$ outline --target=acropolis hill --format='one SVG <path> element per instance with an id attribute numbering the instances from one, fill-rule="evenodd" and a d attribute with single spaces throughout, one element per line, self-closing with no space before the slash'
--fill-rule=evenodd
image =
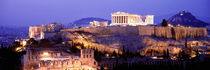
<path id="1" fill-rule="evenodd" d="M 30 29 L 29 34 L 30 38 L 36 38 L 54 40 L 58 40 L 58 38 L 62 38 L 62 41 L 67 44 L 77 43 L 84 44 L 85 47 L 96 49 L 103 52 L 113 53 L 114 51 L 119 52 L 123 45 L 127 51 L 131 51 L 132 52 L 137 53 L 141 52 L 141 54 L 146 55 L 148 50 L 152 49 L 153 50 L 157 50 L 158 54 L 156 55 L 161 55 L 162 52 L 163 54 L 163 50 L 169 49 L 170 52 L 173 52 L 173 54 L 177 54 L 184 46 L 185 48 L 185 39 L 192 39 L 187 42 L 188 46 L 189 45 L 196 43 L 196 46 L 201 46 L 205 47 L 209 45 L 210 45 L 209 40 L 209 38 L 207 38 L 207 29 L 203 27 L 195 27 L 173 26 L 169 26 L 171 25 L 163 26 L 154 26 L 154 18 L 153 20 L 154 15 L 149 15 L 143 16 L 135 14 L 131 14 L 122 12 L 111 13 L 112 22 L 109 26 L 107 21 L 96 21 L 90 22 L 90 26 L 88 27 L 70 28 L 64 29 L 63 25 L 61 24 L 54 23 L 46 25 L 30 27 Z"/>
<path id="2" fill-rule="evenodd" d="M 92 48 L 96 48 L 100 51 L 105 51 L 111 53 L 114 51 L 116 51 L 118 52 L 122 46 L 126 46 L 124 47 L 132 52 L 136 52 L 137 51 L 142 53 L 140 54 L 146 55 L 147 51 L 150 49 L 161 51 L 160 53 L 162 53 L 163 50 L 170 49 L 169 51 L 174 53 L 172 54 L 174 54 L 178 53 L 184 46 L 184 42 L 186 42 L 182 39 L 188 38 L 195 39 L 193 38 L 198 38 L 202 37 L 205 38 L 207 33 L 206 30 L 206 28 L 200 28 L 190 27 L 192 28 L 186 27 L 171 27 L 151 26 L 125 26 L 127 27 L 122 26 L 114 27 L 106 27 L 92 28 L 88 28 L 68 29 L 64 29 L 59 32 L 57 36 L 61 36 L 64 40 L 74 42 L 80 43 L 84 43 L 86 47 L 87 46 Z M 198 42 L 197 40 L 196 40 L 199 44 L 199 46 L 205 46 L 204 44 L 210 45 L 210 43 L 208 41 L 204 40 Z M 194 40 L 188 42 L 189 45 L 193 43 Z M 156 55 L 160 55 L 162 54 L 158 54 Z"/>

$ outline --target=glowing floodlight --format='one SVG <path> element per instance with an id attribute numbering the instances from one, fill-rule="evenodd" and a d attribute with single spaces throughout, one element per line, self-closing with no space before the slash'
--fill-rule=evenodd
<path id="1" fill-rule="evenodd" d="M 50 54 L 48 52 L 44 52 L 43 54 L 44 56 L 48 56 Z"/>

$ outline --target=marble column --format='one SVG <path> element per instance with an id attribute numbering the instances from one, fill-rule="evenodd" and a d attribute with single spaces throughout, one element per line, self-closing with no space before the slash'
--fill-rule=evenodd
<path id="1" fill-rule="evenodd" d="M 115 15 L 115 23 L 117 23 L 117 17 Z"/>
<path id="2" fill-rule="evenodd" d="M 125 16 L 125 23 L 127 23 L 127 16 Z"/>
<path id="3" fill-rule="evenodd" d="M 124 16 L 122 16 L 122 23 L 124 23 Z"/>
<path id="4" fill-rule="evenodd" d="M 112 23 L 114 23 L 114 18 L 113 20 L 114 17 L 112 15 L 111 20 L 112 18 Z"/>
<path id="5" fill-rule="evenodd" d="M 126 19 L 124 15 L 124 17 L 124 23 L 126 23 L 125 21 Z"/>
<path id="6" fill-rule="evenodd" d="M 119 23 L 121 23 L 121 16 L 119 16 Z"/>
<path id="7" fill-rule="evenodd" d="M 121 24 L 122 22 L 122 16 L 120 16 L 120 20 L 119 20 Z"/>
<path id="8" fill-rule="evenodd" d="M 117 23 L 119 23 L 119 16 L 117 16 Z"/>
<path id="9" fill-rule="evenodd" d="M 126 17 L 126 23 L 128 23 L 128 19 L 129 19 L 127 15 Z"/>
<path id="10" fill-rule="evenodd" d="M 120 23 L 122 23 L 122 16 L 120 16 Z"/>
<path id="11" fill-rule="evenodd" d="M 113 16 L 113 23 L 115 23 L 115 16 Z"/>
<path id="12" fill-rule="evenodd" d="M 119 23 L 121 23 L 121 20 L 120 22 L 121 18 L 119 15 Z"/>

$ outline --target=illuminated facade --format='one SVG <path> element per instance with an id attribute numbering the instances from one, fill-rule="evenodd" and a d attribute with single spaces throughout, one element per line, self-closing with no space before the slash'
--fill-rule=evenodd
<path id="1" fill-rule="evenodd" d="M 63 24 L 56 23 L 52 23 L 50 24 L 42 24 L 42 26 L 30 26 L 29 29 L 29 38 L 42 39 L 48 38 L 54 36 L 56 31 L 57 32 L 58 32 L 65 27 L 64 26 Z"/>
<path id="2" fill-rule="evenodd" d="M 46 50 L 35 48 L 33 49 L 29 49 L 24 57 L 24 70 L 55 70 L 86 70 L 97 70 L 99 68 L 97 63 L 94 58 L 94 51 L 90 49 L 82 49 L 81 52 L 81 56 L 78 56 L 72 55 L 68 53 L 62 51 L 58 51 L 58 49 L 50 50 L 49 49 L 49 48 Z"/>
<path id="3" fill-rule="evenodd" d="M 63 24 L 55 23 L 56 22 L 49 24 L 42 24 L 42 31 L 45 32 L 58 32 L 65 27 L 64 26 Z"/>
<path id="4" fill-rule="evenodd" d="M 30 26 L 29 29 L 29 36 L 30 38 L 34 38 L 40 35 L 42 30 L 42 27 L 40 26 Z"/>
<path id="5" fill-rule="evenodd" d="M 112 17 L 112 23 L 110 24 L 111 26 L 116 25 L 120 25 L 124 26 L 128 25 L 132 26 L 141 25 L 145 25 L 154 24 L 154 15 L 150 15 L 142 16 L 136 14 L 132 14 L 123 12 L 116 12 L 118 13 L 114 13 L 110 14 L 112 15 L 111 19 Z"/>
<path id="6" fill-rule="evenodd" d="M 94 27 L 103 26 L 108 26 L 108 21 L 101 22 L 97 21 L 93 21 L 91 22 L 90 23 L 90 27 Z"/>

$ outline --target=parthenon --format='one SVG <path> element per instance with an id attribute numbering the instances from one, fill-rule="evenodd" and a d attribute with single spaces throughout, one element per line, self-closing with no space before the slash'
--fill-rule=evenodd
<path id="1" fill-rule="evenodd" d="M 131 25 L 129 26 L 143 25 L 153 24 L 154 22 L 153 17 L 154 19 L 154 15 L 150 15 L 142 16 L 136 14 L 132 14 L 123 12 L 118 12 L 110 14 L 112 15 L 111 19 L 112 17 L 112 23 L 110 24 L 111 26 L 116 25 L 124 25 L 122 26 Z"/>

